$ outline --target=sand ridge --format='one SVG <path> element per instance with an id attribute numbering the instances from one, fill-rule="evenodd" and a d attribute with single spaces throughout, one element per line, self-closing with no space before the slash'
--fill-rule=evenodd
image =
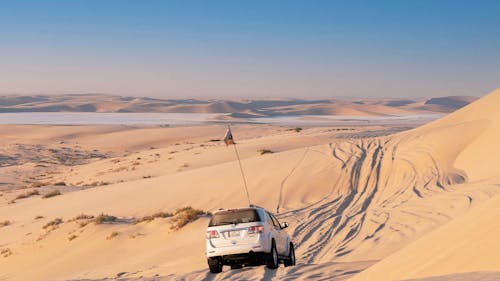
<path id="1" fill-rule="evenodd" d="M 117 112 L 128 113 L 132 112 L 193 113 L 224 113 L 230 115 L 220 115 L 217 119 L 228 119 L 235 120 L 255 117 L 295 115 L 334 115 L 357 116 L 377 116 L 431 113 L 447 113 L 462 107 L 477 99 L 477 97 L 467 96 L 456 96 L 426 99 L 354 99 L 344 98 L 311 100 L 303 99 L 284 99 L 238 100 L 159 99 L 139 97 L 126 97 L 114 95 L 94 94 L 81 94 L 79 95 L 59 95 L 55 96 L 45 95 L 22 96 L 18 95 L 10 95 L 0 96 L 0 112 Z"/>

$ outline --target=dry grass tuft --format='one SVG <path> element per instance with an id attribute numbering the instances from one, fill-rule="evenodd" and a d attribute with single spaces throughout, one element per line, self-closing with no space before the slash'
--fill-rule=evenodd
<path id="1" fill-rule="evenodd" d="M 1 255 L 5 258 L 11 255 L 12 255 L 12 253 L 10 249 L 8 248 L 2 248 L 4 249 L 0 249 L 0 255 Z"/>
<path id="2" fill-rule="evenodd" d="M 262 155 L 266 154 L 270 154 L 274 153 L 274 151 L 267 149 L 260 149 L 258 152 Z"/>
<path id="3" fill-rule="evenodd" d="M 51 191 L 48 193 L 44 195 L 43 194 L 43 198 L 49 198 L 61 195 L 62 193 L 58 190 L 55 190 Z"/>
<path id="4" fill-rule="evenodd" d="M 108 236 L 105 238 L 108 240 L 112 239 L 120 234 L 118 233 L 120 232 L 113 231 L 115 232 L 113 232 Z"/>
<path id="5" fill-rule="evenodd" d="M 46 183 L 40 182 L 33 182 L 31 185 L 32 188 L 39 188 L 47 185 Z"/>
<path id="6" fill-rule="evenodd" d="M 58 225 L 63 223 L 64 222 L 61 218 L 57 218 L 53 220 L 44 225 L 43 228 L 44 229 L 51 227 L 54 228 L 58 226 Z"/>
<path id="7" fill-rule="evenodd" d="M 87 215 L 82 213 L 78 215 L 69 221 L 75 221 L 80 227 L 84 227 L 94 219 L 95 217 L 91 215 Z"/>
<path id="8" fill-rule="evenodd" d="M 116 221 L 117 219 L 117 217 L 105 214 L 101 214 L 94 219 L 95 224 L 99 224 L 112 223 Z"/>
<path id="9" fill-rule="evenodd" d="M 36 220 L 44 218 L 44 217 L 40 215 L 36 215 L 38 216 L 35 216 L 34 220 Z"/>
<path id="10" fill-rule="evenodd" d="M 11 221 L 7 220 L 4 220 L 6 221 L 0 222 L 0 228 L 7 226 L 11 224 Z"/>
<path id="11" fill-rule="evenodd" d="M 71 241 L 78 237 L 79 236 L 74 235 L 70 235 L 72 236 L 68 237 L 68 240 Z"/>
<path id="12" fill-rule="evenodd" d="M 131 239 L 136 239 L 134 238 L 145 236 L 145 234 L 141 233 L 133 233 L 135 234 L 130 234 L 129 237 Z"/>
<path id="13" fill-rule="evenodd" d="M 39 195 L 41 194 L 37 191 L 39 190 L 31 190 L 29 191 L 28 191 L 24 193 L 18 195 L 15 199 L 15 200 L 28 198 L 29 197 L 37 195 Z"/>
<path id="14" fill-rule="evenodd" d="M 175 216 L 173 219 L 173 224 L 171 228 L 174 229 L 179 229 L 191 222 L 192 222 L 199 218 L 200 216 L 205 215 L 210 215 L 210 213 L 202 210 L 196 209 L 193 208 L 188 206 L 188 207 L 181 208 L 176 210 L 175 212 Z"/>
<path id="15" fill-rule="evenodd" d="M 139 219 L 134 222 L 136 224 L 143 222 L 150 222 L 157 218 L 168 218 L 173 216 L 173 214 L 172 213 L 164 212 L 160 212 L 153 214 L 154 215 L 145 216 Z"/>
<path id="16" fill-rule="evenodd" d="M 73 220 L 87 220 L 94 219 L 94 216 L 90 215 L 88 215 L 81 213 L 83 214 L 80 214 L 73 218 Z"/>

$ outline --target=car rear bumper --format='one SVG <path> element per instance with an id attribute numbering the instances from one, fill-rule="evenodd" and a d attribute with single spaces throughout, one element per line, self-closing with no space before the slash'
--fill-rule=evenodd
<path id="1" fill-rule="evenodd" d="M 255 264 L 253 263 L 259 264 L 263 263 L 267 260 L 268 256 L 268 254 L 263 252 L 248 252 L 250 253 L 240 254 L 227 255 L 220 257 L 223 262 L 223 264 Z"/>
<path id="2" fill-rule="evenodd" d="M 207 245 L 207 257 L 225 257 L 228 259 L 238 259 L 239 256 L 243 257 L 251 254 L 269 252 L 269 251 L 264 248 L 262 244 L 258 243 L 253 244 L 249 244 L 227 247 L 220 247 L 216 248 L 209 245 Z"/>
<path id="3" fill-rule="evenodd" d="M 241 264 L 248 265 L 253 265 L 262 264 L 266 262 L 269 254 L 264 252 L 256 252 L 250 251 L 250 252 L 238 254 L 233 254 L 217 256 L 208 258 L 208 262 L 210 263 L 210 260 L 214 259 L 218 259 L 225 265 Z"/>

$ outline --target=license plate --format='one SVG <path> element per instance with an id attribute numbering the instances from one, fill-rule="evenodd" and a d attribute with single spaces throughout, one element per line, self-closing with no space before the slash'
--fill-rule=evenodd
<path id="1" fill-rule="evenodd" d="M 229 237 L 235 237 L 240 236 L 240 231 L 238 230 L 234 231 L 229 231 L 228 233 Z"/>

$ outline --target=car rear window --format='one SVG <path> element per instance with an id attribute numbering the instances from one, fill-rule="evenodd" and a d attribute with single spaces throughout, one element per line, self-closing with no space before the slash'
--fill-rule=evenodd
<path id="1" fill-rule="evenodd" d="M 234 224 L 254 222 L 261 221 L 257 210 L 253 209 L 245 209 L 241 210 L 233 210 L 225 211 L 214 214 L 208 226 L 216 226 Z"/>

